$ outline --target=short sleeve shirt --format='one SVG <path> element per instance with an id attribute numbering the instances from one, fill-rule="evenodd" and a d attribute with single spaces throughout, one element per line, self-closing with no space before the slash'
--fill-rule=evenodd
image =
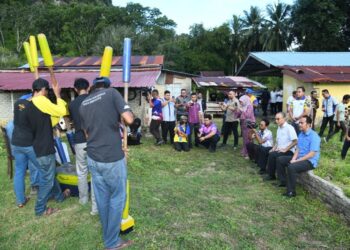
<path id="1" fill-rule="evenodd" d="M 81 128 L 81 120 L 79 110 L 81 104 L 88 95 L 89 94 L 82 94 L 84 95 L 80 95 L 71 102 L 69 106 L 69 112 L 73 120 L 74 124 L 75 131 L 74 136 L 74 143 L 82 143 L 86 142 L 85 134 L 83 130 Z"/>
<path id="2" fill-rule="evenodd" d="M 186 115 L 188 114 L 187 110 L 186 105 L 190 100 L 190 99 L 187 95 L 186 97 L 178 96 L 176 99 L 176 104 L 184 104 L 183 106 L 179 106 L 177 109 L 177 115 Z"/>
<path id="3" fill-rule="evenodd" d="M 260 137 L 261 137 L 261 139 L 265 141 L 265 142 L 261 144 L 264 147 L 272 147 L 273 145 L 273 137 L 272 132 L 268 129 L 263 130 L 265 131 L 260 131 L 258 132 Z"/>
<path id="4" fill-rule="evenodd" d="M 313 151 L 317 153 L 311 158 L 307 160 L 312 163 L 312 164 L 314 168 L 316 168 L 319 160 L 320 154 L 320 138 L 316 132 L 310 128 L 308 131 L 299 133 L 298 142 L 297 146 L 299 151 L 298 158 L 298 159 L 301 158 L 306 155 L 310 152 Z"/>
<path id="5" fill-rule="evenodd" d="M 291 104 L 290 108 L 292 109 L 294 118 L 295 117 L 298 117 L 303 114 L 304 110 L 306 109 L 310 109 L 311 105 L 311 99 L 305 96 L 304 97 L 299 99 L 297 98 L 292 101 Z"/>
<path id="6" fill-rule="evenodd" d="M 286 122 L 281 126 L 283 127 L 278 127 L 276 141 L 277 149 L 284 149 L 288 147 L 292 142 L 293 140 L 297 140 L 298 138 L 294 128 L 289 124 Z M 294 148 L 290 150 L 293 152 L 296 150 Z"/>
<path id="7" fill-rule="evenodd" d="M 239 120 L 238 116 L 239 108 L 239 103 L 238 99 L 233 99 L 235 100 L 230 100 L 226 103 L 227 105 L 226 113 L 226 117 L 225 121 L 228 122 L 232 122 L 237 121 Z M 231 110 L 234 109 L 236 110 Z"/>
<path id="8" fill-rule="evenodd" d="M 116 90 L 112 88 L 95 89 L 82 103 L 80 107 L 81 123 L 81 127 L 88 133 L 87 144 L 87 155 L 95 161 L 105 163 L 115 162 L 124 158 L 124 153 L 122 149 L 122 145 L 119 122 L 121 114 L 131 109 L 129 107 L 124 101 L 120 93 Z"/>
<path id="9" fill-rule="evenodd" d="M 339 112 L 339 121 L 345 121 L 345 112 L 346 108 L 344 104 L 343 103 L 339 103 L 336 108 L 334 119 L 334 121 L 337 121 L 337 112 Z"/>
<path id="10" fill-rule="evenodd" d="M 162 115 L 162 102 L 160 98 L 154 98 L 151 100 L 153 104 L 152 111 L 152 116 L 156 116 L 161 117 Z"/>
<path id="11" fill-rule="evenodd" d="M 215 132 L 215 134 L 219 134 L 219 132 L 216 125 L 213 123 L 210 124 L 212 125 L 207 126 L 204 124 L 202 124 L 199 130 L 200 133 L 204 135 L 207 135 L 211 133 L 211 132 Z"/>

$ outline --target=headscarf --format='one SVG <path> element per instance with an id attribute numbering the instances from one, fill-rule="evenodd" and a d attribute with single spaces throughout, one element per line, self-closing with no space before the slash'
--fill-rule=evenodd
<path id="1" fill-rule="evenodd" d="M 251 106 L 252 104 L 250 100 L 249 96 L 245 95 L 244 95 L 240 97 L 239 100 L 241 103 L 241 108 L 243 112 L 245 112 L 250 104 Z"/>

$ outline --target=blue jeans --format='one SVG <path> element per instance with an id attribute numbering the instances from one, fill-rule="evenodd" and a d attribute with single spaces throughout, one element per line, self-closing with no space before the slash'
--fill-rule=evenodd
<path id="1" fill-rule="evenodd" d="M 38 171 L 39 165 L 34 150 L 32 146 L 28 147 L 21 147 L 12 145 L 12 151 L 15 158 L 15 167 L 14 184 L 14 188 L 16 199 L 17 204 L 25 204 L 25 178 L 26 170 L 29 163 L 31 179 L 31 185 L 33 186 L 39 182 L 39 175 Z"/>
<path id="2" fill-rule="evenodd" d="M 55 154 L 50 155 L 36 158 L 39 163 L 39 169 L 40 177 L 39 188 L 37 196 L 37 199 L 35 207 L 35 214 L 39 216 L 43 214 L 47 208 L 46 205 L 49 198 L 53 197 L 56 201 L 61 202 L 64 200 L 64 196 L 62 192 L 58 182 L 55 177 L 56 175 L 56 165 Z"/>
<path id="3" fill-rule="evenodd" d="M 124 158 L 118 161 L 110 163 L 105 163 L 97 162 L 88 157 L 88 167 L 92 174 L 95 197 L 102 226 L 104 243 L 106 248 L 111 248 L 116 247 L 119 243 L 120 226 L 122 218 L 122 213 L 125 205 L 127 172 L 126 166 Z"/>

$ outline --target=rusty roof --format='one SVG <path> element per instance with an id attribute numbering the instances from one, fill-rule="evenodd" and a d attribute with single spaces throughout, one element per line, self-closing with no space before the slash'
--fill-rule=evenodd
<path id="1" fill-rule="evenodd" d="M 11 72 L 10 71 L 6 72 L 0 72 L 0 90 L 6 91 L 10 91 L 29 90 L 31 89 L 34 78 L 33 74 L 25 71 L 15 71 Z M 73 88 L 75 78 L 84 78 L 88 80 L 91 84 L 94 79 L 99 76 L 99 71 L 82 71 L 72 70 L 70 71 L 67 70 L 63 71 L 55 72 L 56 79 L 59 83 L 61 88 Z M 130 88 L 148 87 L 154 86 L 161 72 L 160 68 L 156 70 L 147 70 L 131 71 L 131 79 L 129 85 Z M 124 87 L 124 84 L 122 80 L 122 71 L 112 71 L 110 77 L 112 83 L 112 87 Z M 41 77 L 51 82 L 49 72 L 40 72 L 40 77 Z"/>
<path id="2" fill-rule="evenodd" d="M 57 68 L 99 68 L 101 64 L 101 56 L 91 56 L 89 57 L 58 57 L 54 58 L 54 67 Z M 158 67 L 163 65 L 164 61 L 164 55 L 156 55 L 152 56 L 131 56 L 131 67 L 147 67 L 156 66 Z M 114 56 L 112 59 L 112 66 L 117 67 L 121 67 L 123 62 L 123 56 Z M 44 63 L 41 59 L 39 67 L 44 67 Z M 28 68 L 27 64 L 24 65 L 19 68 Z"/>
<path id="3" fill-rule="evenodd" d="M 225 75 L 224 71 L 200 71 L 200 76 L 205 77 L 216 77 L 225 76 Z"/>
<path id="4" fill-rule="evenodd" d="M 217 87 L 234 88 L 232 89 L 239 88 L 249 88 L 254 87 L 265 88 L 265 86 L 258 82 L 252 80 L 245 77 L 233 76 L 222 76 L 220 77 L 196 77 L 192 78 L 195 83 L 200 87 Z"/>
<path id="5" fill-rule="evenodd" d="M 350 82 L 350 66 L 283 66 L 282 71 L 283 73 L 303 82 Z"/>

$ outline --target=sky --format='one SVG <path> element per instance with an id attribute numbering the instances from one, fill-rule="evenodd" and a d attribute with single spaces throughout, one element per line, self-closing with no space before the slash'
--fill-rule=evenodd
<path id="1" fill-rule="evenodd" d="M 179 34 L 189 32 L 189 27 L 195 23 L 202 23 L 206 29 L 216 27 L 232 19 L 232 15 L 243 15 L 243 10 L 249 10 L 251 6 L 257 6 L 263 10 L 265 10 L 267 4 L 278 2 L 276 0 L 113 0 L 113 5 L 124 7 L 129 2 L 140 3 L 141 5 L 160 9 L 161 12 L 169 18 L 173 20 L 177 23 L 176 32 Z M 281 2 L 292 4 L 295 0 L 282 0 Z"/>

